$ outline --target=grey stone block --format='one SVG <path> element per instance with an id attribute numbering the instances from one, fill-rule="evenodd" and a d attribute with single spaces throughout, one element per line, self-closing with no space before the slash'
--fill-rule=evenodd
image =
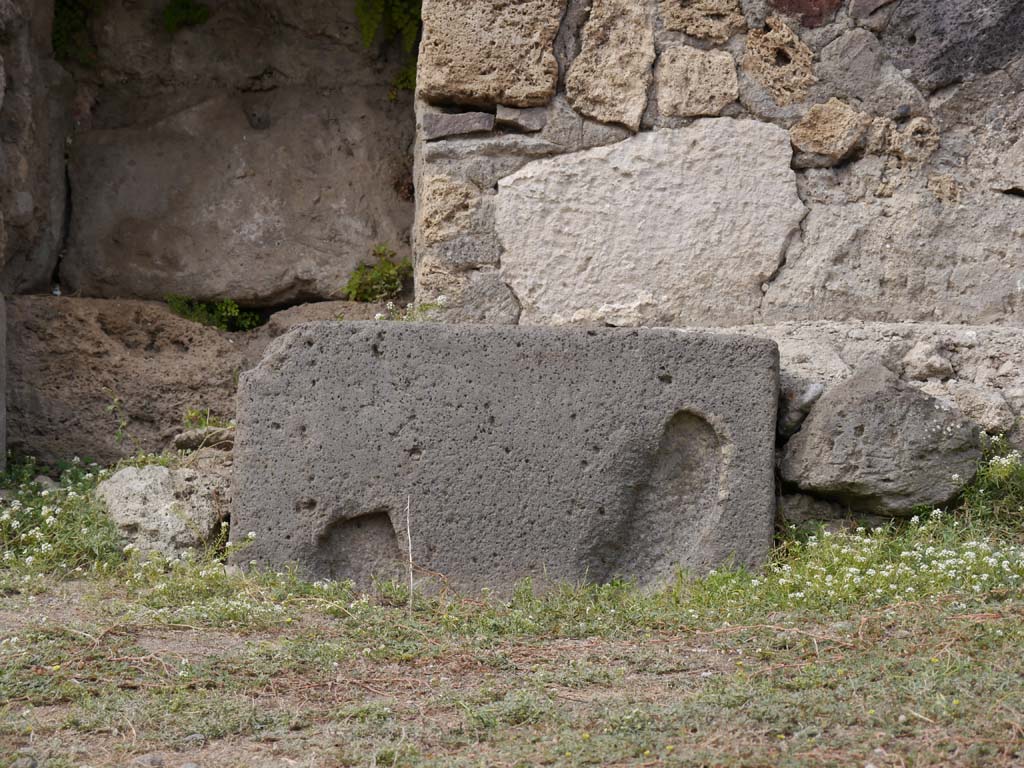
<path id="1" fill-rule="evenodd" d="M 427 112 L 422 115 L 421 122 L 424 140 L 432 141 L 451 136 L 493 131 L 495 122 L 495 115 L 489 113 L 479 112 L 446 113 L 441 112 Z"/>
<path id="2" fill-rule="evenodd" d="M 502 591 L 527 576 L 540 583 L 602 581 L 621 575 L 648 584 L 667 581 L 679 567 L 697 573 L 728 563 L 755 567 L 765 560 L 771 546 L 774 509 L 773 455 L 778 384 L 777 347 L 768 340 L 657 329 L 637 330 L 382 323 L 310 323 L 273 342 L 259 366 L 241 376 L 235 453 L 233 529 L 257 534 L 238 559 L 276 568 L 295 562 L 307 576 L 368 582 L 370 575 L 398 576 L 406 555 L 406 504 L 411 503 L 412 556 L 417 566 L 462 589 L 489 587 Z"/>

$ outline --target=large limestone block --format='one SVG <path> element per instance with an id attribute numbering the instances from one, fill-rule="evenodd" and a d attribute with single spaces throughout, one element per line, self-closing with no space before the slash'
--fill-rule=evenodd
<path id="1" fill-rule="evenodd" d="M 584 28 L 582 48 L 569 70 L 566 80 L 566 91 L 570 104 L 581 114 L 604 122 L 621 124 L 634 131 L 638 130 L 647 102 L 647 92 L 652 79 L 651 68 L 655 59 L 653 23 L 645 0 L 595 0 L 590 16 Z"/>
<path id="2" fill-rule="evenodd" d="M 261 96 L 266 120 L 254 128 L 241 97 L 219 96 L 164 119 L 153 126 L 89 131 L 77 137 L 69 165 L 74 199 L 70 238 L 60 275 L 67 289 L 85 296 L 163 299 L 169 292 L 203 299 L 228 297 L 247 304 L 267 306 L 311 298 L 333 298 L 360 262 L 367 260 L 375 243 L 387 243 L 401 253 L 411 220 L 412 204 L 401 200 L 391 185 L 371 180 L 392 178 L 402 170 L 394 163 L 396 132 L 387 122 L 386 116 L 352 93 L 348 105 L 361 119 L 342 122 L 335 98 L 296 87 Z"/>
<path id="3" fill-rule="evenodd" d="M 830 389 L 819 399 L 799 432 L 786 445 L 779 468 L 783 479 L 814 495 L 840 500 L 859 511 L 883 514 L 910 514 L 918 505 L 943 505 L 952 499 L 975 473 L 981 452 L 977 428 L 927 394 L 900 381 L 896 375 L 878 363 L 861 368 L 842 383 Z"/>
<path id="4" fill-rule="evenodd" d="M 797 232 L 805 210 L 797 195 L 788 134 L 776 126 L 750 121 L 703 119 L 686 128 L 644 133 L 614 145 L 534 162 L 501 181 L 495 203 L 496 230 L 504 247 L 501 272 L 522 304 L 523 323 L 610 322 L 614 324 L 748 323 L 762 302 L 761 286 L 779 266 L 790 238 Z"/>
<path id="5" fill-rule="evenodd" d="M 554 42 L 567 0 L 520 0 L 496 3 L 491 0 L 425 0 L 422 7 L 423 33 L 417 68 L 417 88 L 421 97 L 433 103 L 454 103 L 484 106 L 499 104 L 518 107 L 543 106 L 554 96 L 558 77 L 558 64 L 554 54 Z"/>
<path id="6" fill-rule="evenodd" d="M 724 107 L 738 98 L 738 83 L 735 61 L 729 53 L 724 51 L 704 51 L 688 46 L 677 46 L 664 51 L 659 58 L 656 73 L 658 112 L 664 116 L 688 116 L 718 115 Z"/>
<path id="7" fill-rule="evenodd" d="M 259 366 L 242 376 L 235 447 L 233 528 L 257 533 L 242 557 L 272 568 L 295 562 L 310 576 L 367 581 L 371 575 L 396 575 L 408 553 L 406 505 L 415 566 L 443 576 L 458 588 L 508 588 L 526 576 L 545 582 L 603 581 L 620 575 L 646 583 L 665 582 L 679 567 L 699 572 L 727 562 L 756 566 L 764 561 L 772 541 L 774 434 L 777 393 L 777 352 L 772 342 L 667 330 L 595 330 L 393 323 L 367 324 L 305 325 L 273 343 Z"/>

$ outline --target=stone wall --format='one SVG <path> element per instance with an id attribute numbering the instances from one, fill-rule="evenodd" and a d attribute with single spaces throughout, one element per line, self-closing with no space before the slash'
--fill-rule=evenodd
<path id="1" fill-rule="evenodd" d="M 780 507 L 788 520 L 909 513 L 918 504 L 946 504 L 974 472 L 981 430 L 1024 445 L 1024 347 L 1024 15 L 1019 0 L 629 0 L 533 0 L 494 13 L 488 0 L 425 0 L 417 115 L 415 251 L 418 299 L 447 296 L 451 322 L 723 328 L 775 340 L 780 346 L 782 389 L 778 441 Z"/>
<path id="2" fill-rule="evenodd" d="M 418 106 L 416 254 L 420 298 L 446 294 L 456 308 L 452 320 L 485 318 L 512 323 L 604 323 L 616 325 L 729 325 L 806 320 L 1015 324 L 1024 320 L 1024 18 L 1018 0 L 996 0 L 981 7 L 972 0 L 591 0 L 533 0 L 494 13 L 488 0 L 425 0 Z"/>

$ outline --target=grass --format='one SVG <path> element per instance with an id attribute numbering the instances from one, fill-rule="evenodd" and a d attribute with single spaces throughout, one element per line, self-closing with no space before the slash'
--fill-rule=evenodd
<path id="1" fill-rule="evenodd" d="M 271 760 L 321 766 L 671 765 L 676 766 L 1014 766 L 1024 763 L 1024 460 L 1005 449 L 985 463 L 956 510 L 923 510 L 914 523 L 840 534 L 784 535 L 768 569 L 759 574 L 725 571 L 646 593 L 624 583 L 564 588 L 540 595 L 524 582 L 511 597 L 414 594 L 397 584 L 381 584 L 371 593 L 357 593 L 349 583 L 305 582 L 292 573 L 237 573 L 206 552 L 174 561 L 141 559 L 124 550 L 92 503 L 90 490 L 103 471 L 77 463 L 65 468 L 59 490 L 46 491 L 32 480 L 39 468 L 30 462 L 13 463 L 3 484 L 14 493 L 4 504 L 0 532 L 7 557 L 0 579 L 0 764 L 21 747 L 61 757 L 87 751 L 90 765 L 122 765 L 136 755 L 159 751 L 175 764 L 249 765 Z"/>

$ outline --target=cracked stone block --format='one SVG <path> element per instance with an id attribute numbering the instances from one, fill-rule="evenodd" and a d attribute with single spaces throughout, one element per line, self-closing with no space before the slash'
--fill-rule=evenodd
<path id="1" fill-rule="evenodd" d="M 724 51 L 704 51 L 688 46 L 680 46 L 663 51 L 658 61 L 655 75 L 659 113 L 666 116 L 717 116 L 725 106 L 737 99 L 739 95 L 735 61 L 729 53 Z"/>
<path id="2" fill-rule="evenodd" d="M 558 64 L 554 52 L 554 42 L 567 0 L 524 0 L 496 3 L 491 0 L 425 0 L 422 7 L 423 35 L 417 66 L 417 93 L 431 103 L 443 104 L 454 103 L 475 106 L 493 106 L 499 104 L 517 107 L 544 106 L 555 93 L 558 76 Z"/>
<path id="3" fill-rule="evenodd" d="M 326 323 L 302 326 L 274 343 L 258 367 L 242 375 L 234 463 L 233 529 L 257 533 L 238 560 L 276 569 L 294 563 L 309 577 L 359 580 L 400 574 L 410 553 L 418 571 L 439 574 L 457 589 L 507 591 L 527 576 L 540 584 L 602 582 L 621 576 L 647 584 L 669 583 L 679 569 L 698 574 L 724 564 L 759 567 L 771 551 L 774 512 L 774 444 L 778 378 L 776 345 L 765 340 L 667 330 L 520 328 L 403 323 Z"/>
<path id="4" fill-rule="evenodd" d="M 569 69 L 566 80 L 566 94 L 571 105 L 582 114 L 602 122 L 620 124 L 637 132 L 647 101 L 647 94 L 652 78 L 651 70 L 655 57 L 653 24 L 645 0 L 595 0 L 590 16 L 583 30 L 582 50 Z"/>
<path id="5" fill-rule="evenodd" d="M 500 271 L 522 304 L 522 323 L 727 324 L 749 322 L 762 302 L 761 286 L 773 276 L 806 211 L 797 194 L 789 136 L 782 128 L 754 121 L 712 118 L 698 120 L 686 128 L 642 133 L 616 144 L 533 162 L 499 182 L 495 203 L 496 231 L 504 247 Z"/>
<path id="6" fill-rule="evenodd" d="M 441 112 L 425 112 L 421 118 L 421 130 L 426 141 L 433 141 L 447 137 L 475 133 L 485 133 L 493 130 L 495 123 L 495 116 L 489 113 L 479 112 L 445 113 Z"/>
<path id="7" fill-rule="evenodd" d="M 816 80 L 813 71 L 813 52 L 779 17 L 772 16 L 767 19 L 768 30 L 752 30 L 748 36 L 742 63 L 744 70 L 764 87 L 778 105 L 786 105 L 803 100 L 807 94 L 807 90 Z"/>

